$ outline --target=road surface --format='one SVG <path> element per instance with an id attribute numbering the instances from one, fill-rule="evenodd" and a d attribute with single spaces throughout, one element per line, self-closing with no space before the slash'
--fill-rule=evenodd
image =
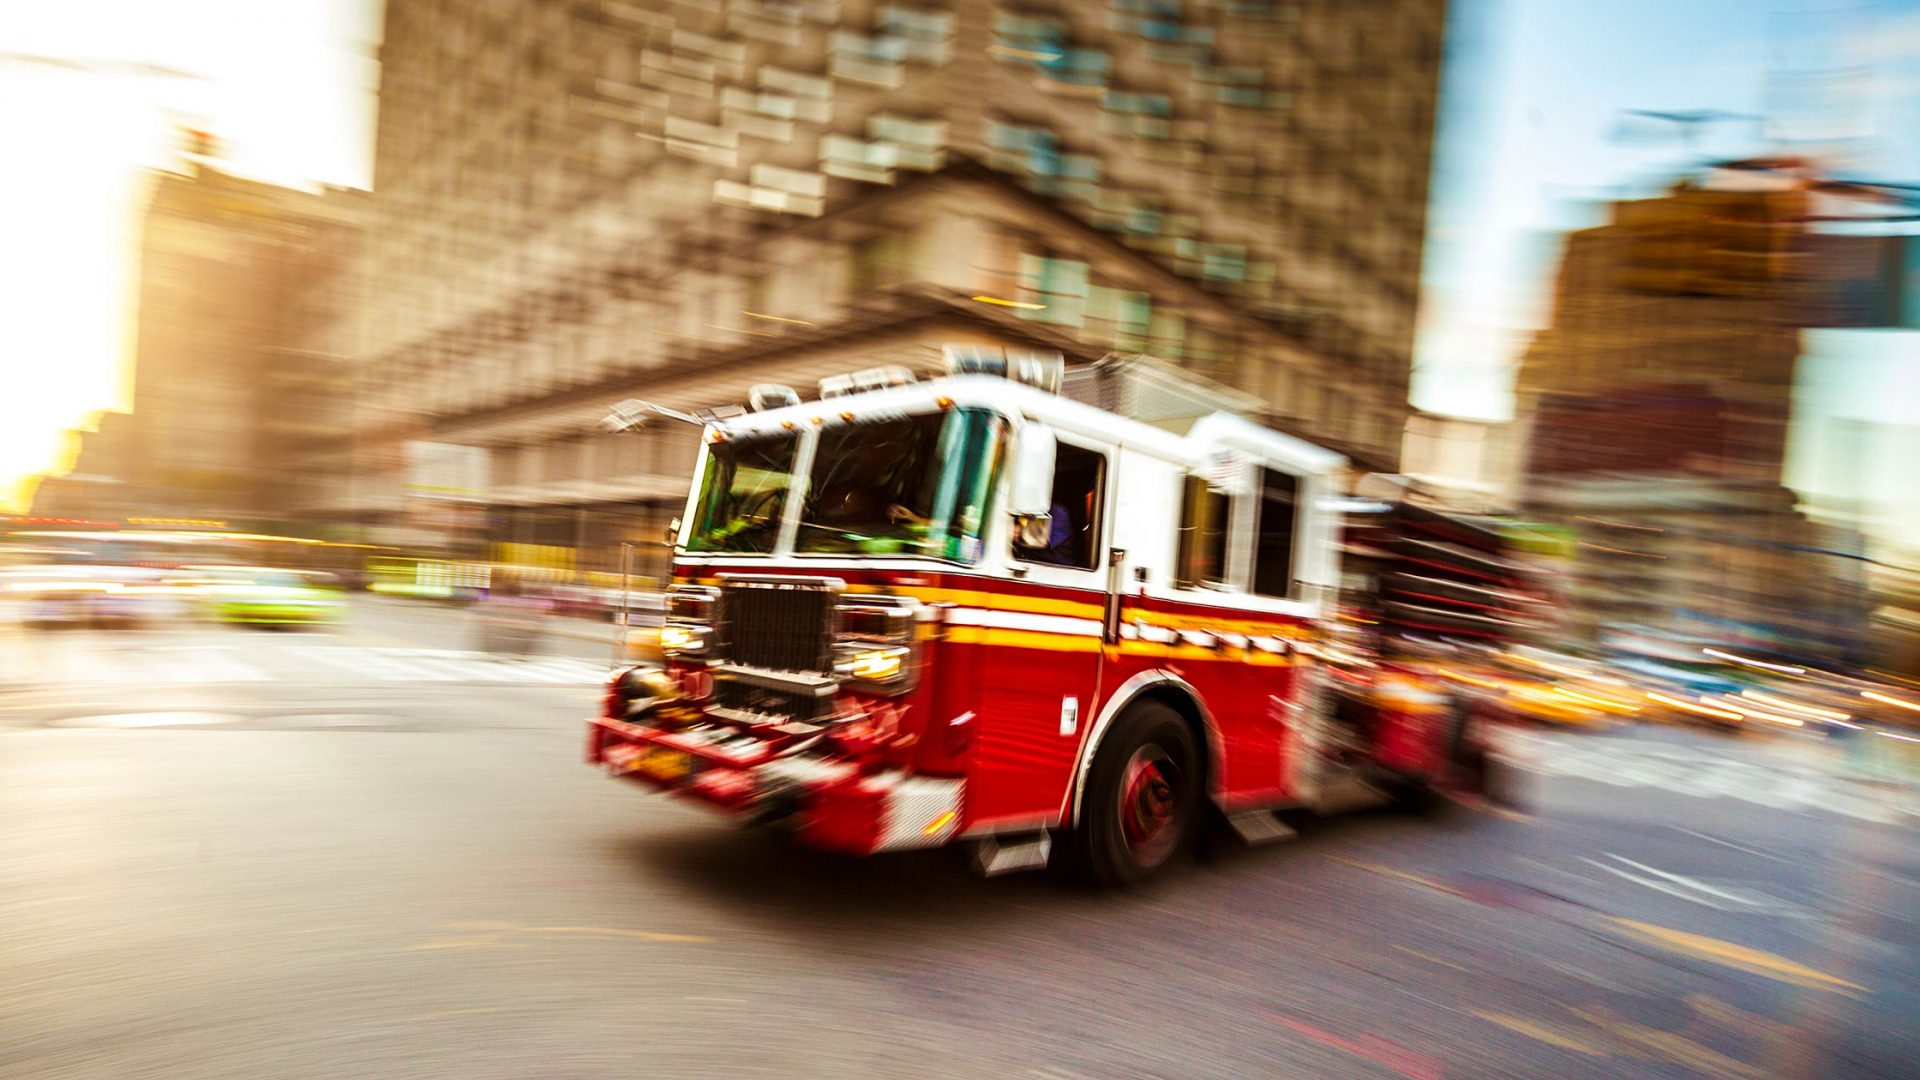
<path id="1" fill-rule="evenodd" d="M 163 1077 L 1077 1077 L 1905 1076 L 1920 1048 L 1920 858 L 1911 790 L 1856 782 L 1822 745 L 1734 742 L 1650 728 L 1527 740 L 1535 765 L 1523 814 L 1468 810 L 1303 823 L 1297 840 L 1253 851 L 1224 846 L 1146 889 L 1097 895 L 1042 874 L 976 881 L 955 851 L 851 861 L 808 853 L 601 777 L 582 764 L 583 725 L 607 661 L 591 639 L 559 639 L 542 659 L 512 661 L 475 654 L 471 615 L 430 605 L 364 599 L 340 632 L 275 634 L 206 626 L 144 632 L 10 632 L 0 652 L 0 1077 Z"/>

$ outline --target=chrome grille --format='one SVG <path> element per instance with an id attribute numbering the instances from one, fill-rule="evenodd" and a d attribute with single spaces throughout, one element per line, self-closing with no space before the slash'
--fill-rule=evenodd
<path id="1" fill-rule="evenodd" d="M 816 578 L 721 578 L 722 612 L 725 625 L 724 657 L 731 664 L 772 670 L 830 674 L 833 669 L 832 645 L 833 623 L 838 592 L 835 582 Z"/>

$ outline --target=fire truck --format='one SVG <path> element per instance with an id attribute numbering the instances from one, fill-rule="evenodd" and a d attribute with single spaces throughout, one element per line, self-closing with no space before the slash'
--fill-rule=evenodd
<path id="1" fill-rule="evenodd" d="M 1058 358 L 949 347 L 946 376 L 921 382 L 897 367 L 826 380 L 816 401 L 779 386 L 755 387 L 752 406 L 692 415 L 627 401 L 605 425 L 615 431 L 654 413 L 703 424 L 703 443 L 684 517 L 678 523 L 659 665 L 615 671 L 588 731 L 587 759 L 612 774 L 754 823 L 787 826 L 799 843 L 857 855 L 968 843 L 981 873 L 1069 864 L 1102 884 L 1125 884 L 1155 873 L 1213 817 L 1252 843 L 1291 834 L 1276 810 L 1330 811 L 1414 796 L 1469 775 L 1476 736 L 1469 712 L 1418 668 L 1392 665 L 1336 629 L 1366 622 L 1340 595 L 1347 464 L 1341 455 L 1252 423 L 1165 365 L 1135 357 L 1066 370 Z M 1393 595 L 1396 616 L 1426 602 Z"/>

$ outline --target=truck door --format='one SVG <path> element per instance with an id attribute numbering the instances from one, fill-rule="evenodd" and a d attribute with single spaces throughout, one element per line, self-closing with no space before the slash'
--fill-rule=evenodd
<path id="1" fill-rule="evenodd" d="M 969 815 L 976 825 L 986 822 L 1013 827 L 1030 818 L 1041 822 L 1057 812 L 1061 792 L 1070 781 L 1083 726 L 1091 721 L 1101 664 L 1100 634 L 1107 577 L 1104 545 L 1111 492 L 1111 453 L 1061 436 L 1056 448 L 1050 532 L 1044 546 L 1012 546 L 1010 579 L 988 600 L 984 640 L 992 646 L 982 670 L 975 767 L 968 791 Z"/>
<path id="2" fill-rule="evenodd" d="M 1181 518 L 1172 587 L 1180 603 L 1162 615 L 1173 631 L 1169 662 L 1207 704 L 1224 753 L 1213 778 L 1214 789 L 1228 806 L 1267 804 L 1285 797 L 1281 761 L 1288 717 L 1283 711 L 1286 647 L 1254 613 L 1245 587 L 1256 566 L 1259 506 L 1254 480 L 1259 475 L 1243 460 L 1220 454 L 1206 476 L 1188 475 L 1181 480 Z"/>

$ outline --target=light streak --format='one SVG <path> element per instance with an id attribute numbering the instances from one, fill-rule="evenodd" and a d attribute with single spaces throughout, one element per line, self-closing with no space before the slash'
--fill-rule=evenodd
<path id="1" fill-rule="evenodd" d="M 1920 712 L 1920 704 L 1915 703 L 1896 698 L 1873 691 L 1861 691 L 1861 697 L 1913 711 Z"/>
<path id="2" fill-rule="evenodd" d="M 1805 674 L 1806 668 L 1771 663 L 1743 657 L 1711 648 L 1703 648 L 1702 652 L 1707 655 L 1741 665 L 1764 669 L 1789 674 Z"/>
<path id="3" fill-rule="evenodd" d="M 1751 690 L 1741 690 L 1739 696 L 1792 712 L 1797 712 L 1827 720 L 1840 721 L 1850 719 L 1850 714 L 1784 700 Z"/>
<path id="4" fill-rule="evenodd" d="M 1648 699 L 1702 715 L 1738 721 L 1744 719 L 1744 715 L 1741 713 L 1675 698 L 1655 692 L 1646 693 Z"/>

